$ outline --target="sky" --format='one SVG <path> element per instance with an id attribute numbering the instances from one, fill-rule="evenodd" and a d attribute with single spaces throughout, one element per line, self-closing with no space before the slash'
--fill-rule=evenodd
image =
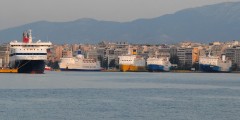
<path id="1" fill-rule="evenodd" d="M 219 3 L 224 2 L 231 2 L 240 1 L 240 0 L 0 0 L 0 30 L 4 29 L 18 26 L 42 20 L 56 22 L 63 22 L 72 21 L 83 18 L 91 18 L 99 20 L 114 21 L 125 22 L 134 20 L 142 18 L 151 18 L 158 17 L 165 14 L 171 14 L 177 11 L 188 8 L 192 8 L 207 5 Z"/>

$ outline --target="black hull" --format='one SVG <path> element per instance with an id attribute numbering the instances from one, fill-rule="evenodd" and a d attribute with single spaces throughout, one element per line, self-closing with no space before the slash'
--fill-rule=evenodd
<path id="1" fill-rule="evenodd" d="M 15 64 L 15 68 L 18 69 L 18 73 L 37 73 L 41 74 L 44 73 L 45 64 L 44 60 L 30 60 L 32 61 L 26 60 L 22 60 L 20 61 L 16 61 Z"/>

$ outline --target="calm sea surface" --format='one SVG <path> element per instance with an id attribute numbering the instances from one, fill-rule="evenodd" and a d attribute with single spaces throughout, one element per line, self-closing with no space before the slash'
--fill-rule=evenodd
<path id="1" fill-rule="evenodd" d="M 99 72 L 47 72 L 44 74 L 0 74 L 0 120 L 240 120 L 240 74 L 228 73 L 219 74 L 197 73 L 141 73 Z"/>

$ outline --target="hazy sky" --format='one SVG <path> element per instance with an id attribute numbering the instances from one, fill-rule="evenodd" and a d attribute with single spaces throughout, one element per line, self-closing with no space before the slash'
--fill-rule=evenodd
<path id="1" fill-rule="evenodd" d="M 71 21 L 82 18 L 92 18 L 100 20 L 116 21 L 120 21 L 122 22 L 126 21 L 130 21 L 141 18 L 152 18 L 160 16 L 164 14 L 174 13 L 175 12 L 182 9 L 189 8 L 211 4 L 223 2 L 240 1 L 240 0 L 0 0 L 0 29 L 3 29 L 33 22 L 42 20 L 53 21 Z"/>

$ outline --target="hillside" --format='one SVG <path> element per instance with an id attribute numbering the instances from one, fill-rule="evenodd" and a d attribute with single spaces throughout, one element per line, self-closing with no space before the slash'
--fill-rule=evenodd
<path id="1" fill-rule="evenodd" d="M 47 40 L 57 44 L 68 43 L 97 43 L 101 41 L 127 41 L 130 43 L 150 43 L 154 44 L 169 43 L 174 43 L 182 41 L 193 41 L 200 42 L 219 41 L 236 40 L 240 39 L 240 2 L 231 2 L 227 3 L 224 3 L 182 10 L 173 14 L 164 15 L 156 18 L 150 19 L 139 19 L 134 21 L 128 22 L 124 22 L 100 21 L 92 19 L 80 19 L 75 21 L 65 22 L 53 22 L 41 21 L 3 30 L 0 31 L 0 43 L 5 43 L 16 39 L 20 40 L 23 31 L 28 29 L 32 29 L 35 39 Z"/>

